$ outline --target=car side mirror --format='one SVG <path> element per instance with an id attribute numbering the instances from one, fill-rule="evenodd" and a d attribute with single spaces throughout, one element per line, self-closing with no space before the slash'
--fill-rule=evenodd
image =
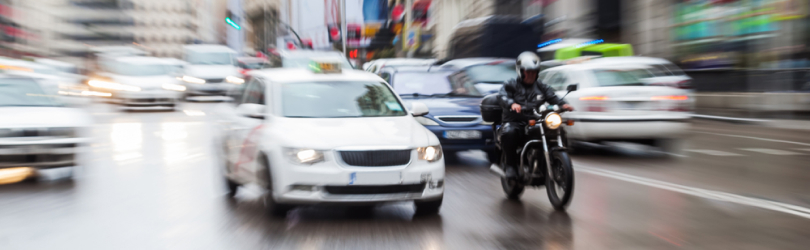
<path id="1" fill-rule="evenodd" d="M 264 119 L 265 117 L 265 105 L 258 104 L 252 103 L 244 103 L 237 106 L 236 113 L 239 115 L 246 117 L 258 119 Z"/>
<path id="2" fill-rule="evenodd" d="M 411 112 L 413 116 L 423 116 L 428 114 L 430 112 L 429 111 L 428 107 L 424 104 L 420 102 L 413 102 Z"/>
<path id="3" fill-rule="evenodd" d="M 570 92 L 577 91 L 578 89 L 578 84 L 572 84 L 567 86 L 567 91 Z"/>

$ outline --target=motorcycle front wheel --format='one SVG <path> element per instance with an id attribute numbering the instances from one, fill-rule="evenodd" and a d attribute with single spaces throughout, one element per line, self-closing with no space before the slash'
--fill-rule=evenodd
<path id="1" fill-rule="evenodd" d="M 553 151 L 551 155 L 551 174 L 550 178 L 546 178 L 546 186 L 548 197 L 555 210 L 565 210 L 572 198 L 574 189 L 574 173 L 571 161 L 567 153 L 563 151 Z"/>
<path id="2" fill-rule="evenodd" d="M 524 191 L 525 187 L 523 183 L 522 183 L 517 179 L 510 179 L 502 177 L 501 180 L 502 187 L 508 199 L 513 200 L 518 200 L 521 196 Z M 505 160 L 506 154 L 500 154 L 501 160 L 501 166 L 505 166 L 506 158 Z"/>

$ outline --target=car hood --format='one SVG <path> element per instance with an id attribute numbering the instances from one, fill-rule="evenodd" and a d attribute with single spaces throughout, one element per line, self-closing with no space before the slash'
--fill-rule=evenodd
<path id="1" fill-rule="evenodd" d="M 438 140 L 421 125 L 414 120 L 412 116 L 396 117 L 350 118 L 275 118 L 268 124 L 272 127 L 268 131 L 272 131 L 274 138 L 281 138 L 280 143 L 287 147 L 293 147 L 323 149 L 332 149 L 342 147 L 366 147 L 389 146 L 401 146 L 414 147 L 438 144 Z"/>
<path id="2" fill-rule="evenodd" d="M 238 70 L 235 66 L 229 65 L 186 65 L 184 69 L 184 74 L 194 77 L 201 78 L 224 78 L 228 76 L 239 76 L 240 74 Z"/>
<path id="3" fill-rule="evenodd" d="M 128 85 L 137 86 L 143 88 L 161 88 L 163 84 L 170 83 L 178 83 L 179 81 L 174 77 L 166 75 L 159 76 L 114 76 L 112 77 L 115 82 Z"/>
<path id="4" fill-rule="evenodd" d="M 0 120 L 0 128 L 40 127 L 86 127 L 92 124 L 91 118 L 87 113 L 80 109 L 60 107 L 4 107 L 0 106 L 0 116 L 5 118 Z"/>
<path id="5" fill-rule="evenodd" d="M 424 104 L 428 107 L 430 116 L 455 115 L 480 115 L 480 110 L 479 106 L 481 102 L 481 98 L 452 97 L 450 98 L 412 98 L 402 99 L 407 108 L 410 108 L 413 102 L 420 102 Z"/>

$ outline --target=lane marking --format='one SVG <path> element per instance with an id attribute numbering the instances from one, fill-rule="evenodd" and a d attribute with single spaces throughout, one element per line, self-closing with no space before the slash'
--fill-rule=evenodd
<path id="1" fill-rule="evenodd" d="M 810 146 L 810 143 L 806 143 L 790 141 L 773 139 L 764 138 L 748 136 L 735 135 L 731 134 L 715 133 L 711 132 L 695 131 L 697 133 L 709 134 L 716 135 L 741 138 L 752 139 L 766 141 L 777 142 L 786 143 L 805 146 Z"/>
<path id="2" fill-rule="evenodd" d="M 773 211 L 794 215 L 808 219 L 810 219 L 810 209 L 795 205 L 767 200 L 749 197 L 723 192 L 697 188 L 651 179 L 591 167 L 581 166 L 577 166 L 574 170 L 581 172 L 643 185 L 690 195 L 708 199 L 722 201 L 761 208 Z"/>
<path id="3" fill-rule="evenodd" d="M 774 155 L 802 155 L 804 154 L 790 151 L 776 149 L 760 148 L 738 148 L 741 150 L 751 151 L 756 152 Z"/>
<path id="4" fill-rule="evenodd" d="M 718 156 L 743 156 L 740 154 L 716 150 L 702 149 L 686 149 L 685 151 L 700 153 L 709 155 Z"/>

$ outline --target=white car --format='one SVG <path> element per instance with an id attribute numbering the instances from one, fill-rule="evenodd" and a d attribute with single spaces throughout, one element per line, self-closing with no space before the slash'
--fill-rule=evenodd
<path id="1" fill-rule="evenodd" d="M 252 183 L 268 189 L 265 201 L 270 211 L 277 215 L 283 215 L 295 205 L 318 204 L 335 204 L 364 205 L 390 202 L 415 201 L 416 213 L 437 213 L 441 204 L 444 191 L 445 166 L 438 138 L 413 118 L 429 112 L 424 104 L 414 104 L 409 113 L 390 86 L 377 76 L 363 71 L 347 69 L 340 71 L 341 63 L 332 62 L 317 68 L 268 69 L 252 71 L 250 81 L 232 94 L 233 102 L 220 105 L 216 113 L 220 115 L 221 127 L 217 148 L 224 160 L 224 171 L 231 196 L 235 194 L 238 186 Z"/>
<path id="2" fill-rule="evenodd" d="M 80 148 L 85 147 L 88 139 L 82 136 L 83 130 L 89 127 L 92 123 L 89 115 L 79 109 L 62 107 L 56 100 L 52 94 L 47 93 L 31 78 L 2 74 L 0 78 L 0 114 L 4 119 L 0 120 L 0 169 L 23 168 L 44 169 L 76 166 L 76 155 Z"/>
<path id="3" fill-rule="evenodd" d="M 428 66 L 434 64 L 437 60 L 433 59 L 405 58 L 392 58 L 388 59 L 380 59 L 374 60 L 369 62 L 364 65 L 364 70 L 375 74 L 379 74 L 381 70 L 385 67 L 408 66 Z"/>
<path id="4" fill-rule="evenodd" d="M 635 71 L 646 70 L 637 66 L 609 66 L 598 64 L 577 64 L 556 67 L 544 70 L 537 76 L 541 81 L 556 90 L 559 97 L 565 94 L 568 85 L 578 84 L 579 90 L 569 94 L 565 100 L 575 108 L 575 112 L 564 113 L 563 117 L 574 121 L 574 125 L 566 128 L 569 139 L 588 142 L 625 141 L 635 142 L 664 147 L 669 150 L 671 145 L 676 145 L 677 139 L 686 133 L 689 127 L 688 119 L 693 108 L 693 99 L 686 90 L 660 86 L 652 86 L 642 83 Z"/>
<path id="5" fill-rule="evenodd" d="M 186 97 L 202 96 L 224 96 L 236 85 L 244 82 L 236 61 L 236 52 L 228 47 L 221 45 L 184 45 L 184 60 L 188 63 L 184 66 L 182 79 L 185 83 L 187 90 L 185 94 Z"/>
<path id="6" fill-rule="evenodd" d="M 100 66 L 103 71 L 89 78 L 87 83 L 94 93 L 108 93 L 113 100 L 128 109 L 158 108 L 163 109 L 173 109 L 186 88 L 173 74 L 173 69 L 164 59 L 152 57 L 132 56 L 134 57 L 113 57 L 100 60 Z"/>
<path id="7" fill-rule="evenodd" d="M 620 65 L 635 65 L 646 66 L 649 74 L 644 77 L 643 81 L 650 85 L 655 85 L 666 86 L 684 89 L 688 89 L 692 88 L 692 78 L 687 75 L 679 68 L 667 60 L 659 58 L 649 57 L 628 56 L 624 57 L 607 57 L 588 60 L 582 64 Z"/>

